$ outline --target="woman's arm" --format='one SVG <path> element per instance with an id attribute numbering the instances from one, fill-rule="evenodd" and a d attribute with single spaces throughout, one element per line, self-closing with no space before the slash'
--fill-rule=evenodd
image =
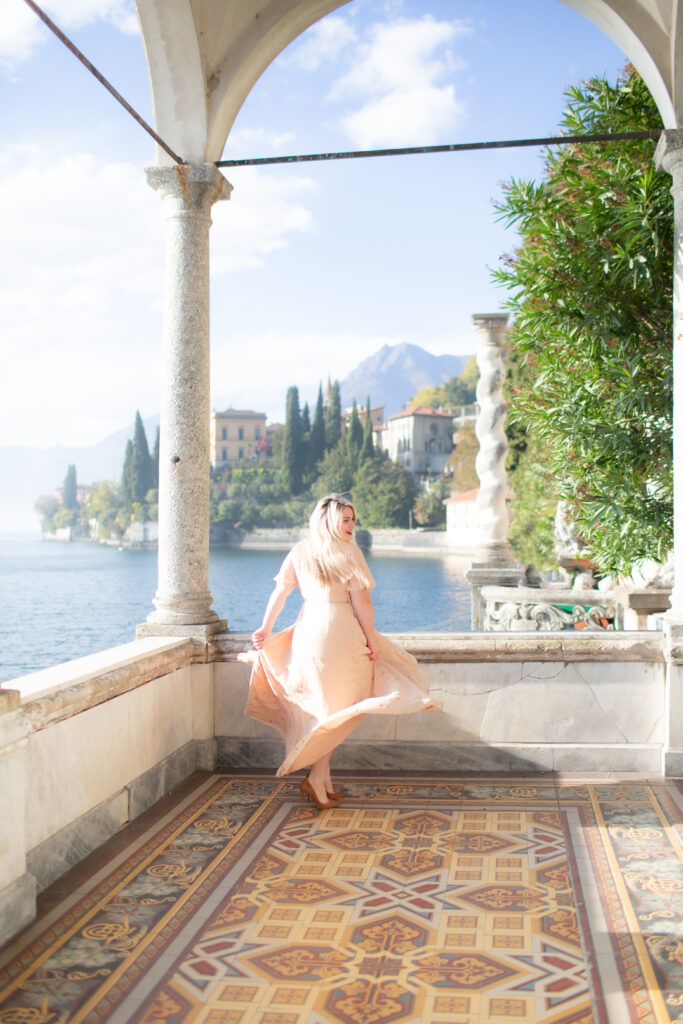
<path id="1" fill-rule="evenodd" d="M 252 641 L 253 645 L 256 649 L 260 649 L 263 645 L 264 640 L 269 636 L 276 621 L 285 604 L 287 597 L 295 588 L 296 584 L 286 584 L 278 581 L 269 599 L 264 615 L 261 627 L 252 634 Z"/>
<path id="2" fill-rule="evenodd" d="M 354 613 L 365 635 L 370 654 L 371 661 L 375 659 L 377 654 L 377 638 L 374 626 L 374 611 L 371 596 L 367 589 L 350 592 L 350 598 Z"/>

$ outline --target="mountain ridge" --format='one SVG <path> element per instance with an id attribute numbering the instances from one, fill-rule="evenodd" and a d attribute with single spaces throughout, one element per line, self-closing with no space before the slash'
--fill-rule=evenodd
<path id="1" fill-rule="evenodd" d="M 355 367 L 340 383 L 342 407 L 347 409 L 354 400 L 363 407 L 369 394 L 372 406 L 384 406 L 385 418 L 400 412 L 414 395 L 423 387 L 439 385 L 460 374 L 471 356 L 444 355 L 435 356 L 418 346 L 410 343 L 403 343 L 393 346 L 385 345 Z"/>

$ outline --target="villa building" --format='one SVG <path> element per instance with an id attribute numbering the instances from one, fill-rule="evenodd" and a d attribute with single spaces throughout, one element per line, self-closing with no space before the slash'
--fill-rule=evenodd
<path id="1" fill-rule="evenodd" d="M 258 458 L 260 450 L 259 445 L 266 439 L 266 414 L 249 410 L 228 409 L 222 412 L 212 411 L 210 422 L 210 458 L 212 468 L 231 462 L 243 459 Z"/>
<path id="2" fill-rule="evenodd" d="M 400 412 L 389 418 L 382 432 L 382 448 L 387 451 L 390 459 L 400 465 L 416 477 L 442 473 L 453 449 L 453 415 L 424 406 L 408 406 Z"/>

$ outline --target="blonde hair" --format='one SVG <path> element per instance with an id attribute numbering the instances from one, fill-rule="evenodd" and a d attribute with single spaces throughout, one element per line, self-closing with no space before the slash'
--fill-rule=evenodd
<path id="1" fill-rule="evenodd" d="M 345 510 L 350 508 L 355 522 L 357 517 L 354 505 L 337 494 L 329 494 L 319 501 L 309 519 L 310 533 L 309 547 L 311 559 L 310 569 L 315 578 L 324 583 L 339 582 L 344 583 L 351 579 L 354 574 L 354 567 L 349 546 L 356 548 L 353 538 L 345 539 L 342 533 L 342 521 Z"/>

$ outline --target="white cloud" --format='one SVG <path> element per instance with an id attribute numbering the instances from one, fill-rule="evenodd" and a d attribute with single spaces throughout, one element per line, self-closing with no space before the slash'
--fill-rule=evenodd
<path id="1" fill-rule="evenodd" d="M 453 82 L 448 80 L 459 66 L 450 45 L 470 31 L 466 24 L 455 21 L 437 21 L 429 15 L 418 19 L 405 19 L 373 25 L 358 49 L 358 58 L 348 72 L 335 82 L 329 98 L 337 101 L 360 98 L 361 107 L 342 117 L 341 123 L 354 144 L 362 148 L 408 144 L 433 144 L 448 132 L 453 133 L 462 121 L 465 105 L 456 96 Z"/>
<path id="2" fill-rule="evenodd" d="M 281 132 L 271 131 L 261 128 L 251 128 L 245 127 L 232 130 L 228 138 L 225 159 L 248 158 L 278 154 L 285 149 L 291 149 L 296 135 L 292 132 Z M 229 168 L 224 172 L 230 174 Z"/>
<path id="3" fill-rule="evenodd" d="M 45 0 L 41 5 L 45 11 L 63 31 L 78 29 L 100 20 L 109 22 L 122 32 L 134 34 L 140 30 L 133 0 Z M 29 58 L 42 41 L 48 38 L 49 30 L 31 9 L 21 0 L 3 0 L 3 9 L 0 21 L 0 65 L 11 67 Z"/>
<path id="4" fill-rule="evenodd" d="M 226 174 L 235 187 L 229 203 L 230 209 L 214 212 L 212 235 L 212 269 L 215 276 L 234 270 L 261 266 L 268 255 L 286 247 L 291 233 L 310 231 L 314 222 L 311 213 L 299 200 L 312 192 L 315 186 L 311 179 L 301 177 L 275 178 L 254 168 L 225 168 Z"/>
<path id="5" fill-rule="evenodd" d="M 0 273 L 0 336 L 3 340 L 3 370 L 0 387 L 3 427 L 0 444 L 91 443 L 127 422 L 136 407 L 149 414 L 159 408 L 159 389 L 164 249 L 163 205 L 158 196 L 147 186 L 142 169 L 128 163 L 99 165 L 92 153 L 49 153 L 36 146 L 16 146 L 0 151 L 0 217 L 3 239 Z M 212 276 L 261 265 L 273 251 L 286 246 L 291 233 L 311 230 L 311 215 L 302 203 L 311 186 L 304 177 L 269 180 L 252 169 L 242 172 L 232 199 L 213 208 Z"/>
<path id="6" fill-rule="evenodd" d="M 359 148 L 390 147 L 403 144 L 430 145 L 440 139 L 443 133 L 449 129 L 453 131 L 464 106 L 455 100 L 453 85 L 438 89 L 432 86 L 404 91 L 395 91 L 375 101 L 367 103 L 357 112 L 342 119 L 343 126 L 349 136 Z"/>
<path id="7" fill-rule="evenodd" d="M 328 15 L 306 31 L 294 49 L 292 58 L 295 65 L 305 71 L 311 72 L 317 70 L 323 63 L 331 63 L 338 59 L 343 50 L 348 46 L 356 41 L 356 33 L 346 18 L 337 15 Z"/>

